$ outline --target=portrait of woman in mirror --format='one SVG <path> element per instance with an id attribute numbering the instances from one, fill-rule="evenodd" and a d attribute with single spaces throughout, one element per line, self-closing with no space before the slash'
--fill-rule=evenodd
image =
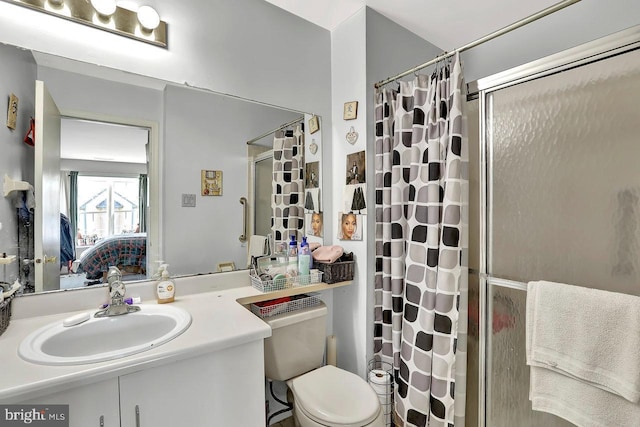
<path id="1" fill-rule="evenodd" d="M 323 237 L 323 212 L 313 212 L 305 215 L 305 224 L 307 224 L 306 234 L 309 236 Z"/>

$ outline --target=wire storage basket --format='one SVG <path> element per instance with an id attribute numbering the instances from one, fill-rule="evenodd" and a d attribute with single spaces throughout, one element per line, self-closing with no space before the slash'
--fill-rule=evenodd
<path id="1" fill-rule="evenodd" d="M 303 309 L 320 305 L 321 301 L 318 293 L 310 293 L 308 294 L 302 294 L 266 301 L 259 302 L 251 304 L 251 311 L 256 315 L 263 319 L 272 317 L 278 315 L 292 312 Z"/>
<path id="2" fill-rule="evenodd" d="M 394 426 L 393 407 L 394 384 L 393 379 L 393 367 L 390 363 L 374 359 L 369 361 L 368 366 L 368 382 L 376 393 L 379 399 L 384 418 L 384 426 Z"/>
<path id="3" fill-rule="evenodd" d="M 309 285 L 321 282 L 323 273 L 317 270 L 312 270 L 309 275 L 286 277 L 283 275 L 279 275 L 283 277 L 270 278 L 265 280 L 261 277 L 253 273 L 250 276 L 251 283 L 253 287 L 262 292 L 270 292 L 285 289 Z"/>

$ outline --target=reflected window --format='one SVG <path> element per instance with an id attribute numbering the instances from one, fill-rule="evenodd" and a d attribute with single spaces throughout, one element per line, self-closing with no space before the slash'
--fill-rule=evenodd
<path id="1" fill-rule="evenodd" d="M 111 236 L 138 232 L 140 231 L 139 182 L 138 178 L 118 177 L 78 176 L 78 202 L 77 223 L 78 229 L 77 237 L 79 246 L 91 245 L 100 239 Z"/>

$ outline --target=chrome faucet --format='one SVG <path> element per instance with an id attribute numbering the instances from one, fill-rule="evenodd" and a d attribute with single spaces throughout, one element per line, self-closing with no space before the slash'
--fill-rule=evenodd
<path id="1" fill-rule="evenodd" d="M 95 313 L 94 317 L 101 317 L 116 316 L 138 311 L 140 310 L 140 307 L 126 304 L 124 299 L 126 290 L 125 286 L 121 279 L 122 275 L 119 269 L 115 266 L 111 266 L 108 271 L 107 278 L 109 289 L 110 302 L 106 308 Z"/>

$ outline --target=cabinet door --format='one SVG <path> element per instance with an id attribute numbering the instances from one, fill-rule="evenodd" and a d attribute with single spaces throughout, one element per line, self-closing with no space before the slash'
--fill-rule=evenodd
<path id="1" fill-rule="evenodd" d="M 120 377 L 121 427 L 174 427 L 179 426 L 202 427 L 215 425 L 224 426 L 265 426 L 264 405 L 264 373 L 263 344 L 260 340 L 229 349 L 126 375 Z"/>
<path id="2" fill-rule="evenodd" d="M 69 427 L 120 427 L 120 421 L 119 403 L 118 392 L 118 378 L 109 380 L 43 396 L 24 403 L 33 404 L 69 404 Z"/>

